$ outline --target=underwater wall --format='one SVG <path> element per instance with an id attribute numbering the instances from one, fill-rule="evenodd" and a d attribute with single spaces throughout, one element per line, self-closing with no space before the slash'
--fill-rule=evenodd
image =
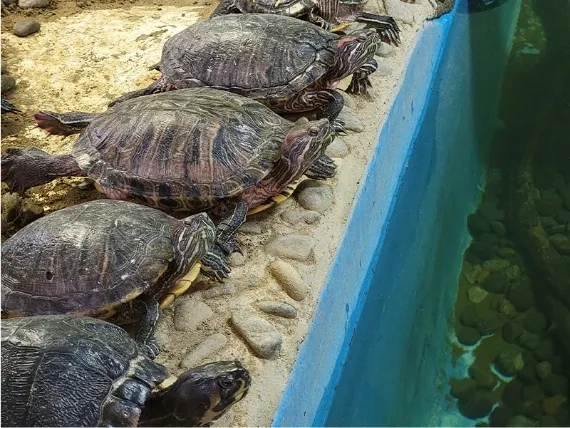
<path id="1" fill-rule="evenodd" d="M 379 143 L 364 175 L 342 243 L 330 271 L 308 334 L 301 347 L 281 402 L 274 417 L 273 426 L 354 426 L 437 425 L 450 358 L 448 336 L 463 253 L 470 240 L 465 225 L 466 218 L 477 206 L 484 179 L 490 137 L 496 125 L 499 91 L 521 0 L 512 0 L 484 14 L 467 14 L 467 0 L 457 0 L 454 11 L 436 20 L 427 22 L 419 35 L 396 99 L 379 135 Z"/>

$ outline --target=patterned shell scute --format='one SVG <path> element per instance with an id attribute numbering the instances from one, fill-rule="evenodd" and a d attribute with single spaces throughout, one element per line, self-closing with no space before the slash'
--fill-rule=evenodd
<path id="1" fill-rule="evenodd" d="M 217 17 L 196 23 L 170 39 L 164 45 L 161 63 L 161 72 L 178 87 L 196 86 L 192 79 L 202 82 L 207 86 L 228 89 L 246 96 L 259 99 L 265 95 L 279 94 L 283 97 L 290 97 L 309 85 L 325 74 L 333 64 L 337 36 L 314 25 L 300 20 L 284 16 L 259 14 L 234 14 Z"/>
<path id="2" fill-rule="evenodd" d="M 293 125 L 256 101 L 227 92 L 208 88 L 193 88 L 156 94 L 125 101 L 95 119 L 81 135 L 73 149 L 80 168 L 105 187 L 125 190 L 132 196 L 184 197 L 197 200 L 210 198 L 217 199 L 231 197 L 256 184 L 269 172 L 280 155 L 280 148 L 286 135 Z"/>
<path id="3" fill-rule="evenodd" d="M 2 310 L 10 313 L 39 314 L 92 311 L 106 305 L 123 302 L 155 284 L 161 272 L 165 270 L 174 257 L 170 234 L 177 221 L 161 211 L 125 201 L 97 200 L 62 209 L 37 220 L 19 231 L 3 243 L 1 250 L 2 258 L 1 284 L 2 294 Z"/>
<path id="4" fill-rule="evenodd" d="M 20 426 L 73 426 L 80 420 L 83 426 L 95 426 L 100 423 L 101 410 L 113 387 L 122 383 L 126 376 L 142 381 L 150 389 L 165 379 L 167 375 L 165 368 L 157 364 L 141 353 L 136 344 L 123 329 L 110 323 L 88 317 L 58 316 L 40 316 L 24 318 L 16 318 L 2 321 L 2 390 L 11 392 L 2 394 L 2 425 L 10 423 Z"/>

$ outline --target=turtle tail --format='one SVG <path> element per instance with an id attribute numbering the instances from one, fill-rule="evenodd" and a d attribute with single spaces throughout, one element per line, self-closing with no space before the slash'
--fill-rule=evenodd
<path id="1" fill-rule="evenodd" d="M 124 101 L 142 96 L 154 94 L 168 91 L 178 89 L 168 81 L 163 74 L 162 76 L 146 88 L 141 90 L 132 91 L 125 94 L 110 103 L 107 107 L 111 107 Z"/>
<path id="2" fill-rule="evenodd" d="M 70 112 L 61 114 L 48 111 L 40 111 L 33 115 L 38 126 L 53 135 L 69 135 L 79 133 L 91 123 L 98 115 L 97 114 L 82 112 Z"/>

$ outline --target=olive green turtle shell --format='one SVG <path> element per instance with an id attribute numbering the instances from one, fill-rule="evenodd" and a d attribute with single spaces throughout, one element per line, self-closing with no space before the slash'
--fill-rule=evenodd
<path id="1" fill-rule="evenodd" d="M 232 14 L 216 17 L 196 23 L 169 39 L 164 45 L 160 67 L 164 76 L 178 88 L 203 85 L 228 90 L 254 99 L 290 98 L 320 78 L 333 66 L 337 40 L 341 37 L 307 22 L 285 16 L 265 14 Z"/>
<path id="2" fill-rule="evenodd" d="M 125 192 L 130 196 L 146 198 L 151 197 L 173 201 L 182 198 L 196 209 L 211 207 L 220 199 L 236 196 L 265 177 L 280 157 L 280 149 L 287 133 L 294 125 L 258 102 L 229 92 L 206 88 L 191 88 L 139 97 L 120 103 L 99 116 L 81 133 L 74 147 L 73 153 L 81 169 L 104 187 Z"/>
<path id="3" fill-rule="evenodd" d="M 1 247 L 1 303 L 3 315 L 37 315 L 61 313 L 88 313 L 106 306 L 118 304 L 132 299 L 155 284 L 175 257 L 170 235 L 177 223 L 176 219 L 156 209 L 125 201 L 97 200 L 61 209 L 37 220 L 23 228 L 3 243 Z"/>
<path id="4" fill-rule="evenodd" d="M 124 399 L 137 393 L 137 398 L 145 400 L 153 388 L 167 377 L 166 369 L 146 356 L 124 330 L 117 326 L 94 318 L 62 315 L 18 318 L 1 321 L 1 345 L 2 359 L 1 384 L 2 426 L 136 426 L 143 402 L 137 405 Z"/>

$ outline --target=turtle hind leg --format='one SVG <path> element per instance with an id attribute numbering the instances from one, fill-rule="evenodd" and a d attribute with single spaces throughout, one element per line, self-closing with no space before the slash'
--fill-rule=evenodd
<path id="1" fill-rule="evenodd" d="M 353 94 L 364 95 L 367 93 L 368 89 L 372 87 L 372 85 L 368 76 L 378 69 L 378 64 L 376 60 L 372 59 L 364 64 L 357 70 L 353 73 L 353 77 L 351 82 L 348 88 L 347 87 L 347 92 Z"/>
<path id="2" fill-rule="evenodd" d="M 158 301 L 152 297 L 147 295 L 141 295 L 136 298 L 123 304 L 117 312 L 116 319 L 120 322 L 138 321 L 138 326 L 135 338 L 139 345 L 149 357 L 153 359 L 160 353 L 154 335 L 160 312 L 160 307 Z"/>
<path id="3" fill-rule="evenodd" d="M 400 35 L 399 36 L 400 30 L 395 20 L 390 16 L 377 15 L 366 12 L 360 12 L 356 14 L 358 22 L 363 22 L 371 24 L 371 26 L 375 28 L 382 42 L 389 44 L 398 46 L 401 42 Z"/>
<path id="4" fill-rule="evenodd" d="M 40 111 L 33 115 L 38 126 L 53 135 L 69 135 L 78 133 L 89 125 L 99 114 L 80 112 L 57 113 L 48 111 Z"/>
<path id="5" fill-rule="evenodd" d="M 222 0 L 216 8 L 209 17 L 210 18 L 234 13 L 238 13 L 240 12 L 238 8 L 236 7 L 235 2 L 234 0 Z"/>
<path id="6" fill-rule="evenodd" d="M 162 75 L 154 82 L 146 88 L 129 92 L 121 96 L 115 100 L 109 103 L 108 107 L 112 107 L 120 103 L 130 99 L 136 98 L 141 96 L 150 95 L 177 89 L 175 86 L 168 82 L 168 81 L 164 75 Z"/>
<path id="7" fill-rule="evenodd" d="M 323 155 L 315 161 L 311 167 L 304 173 L 309 179 L 321 180 L 335 177 L 337 170 L 337 165 L 335 164 L 334 160 L 327 156 Z"/>

